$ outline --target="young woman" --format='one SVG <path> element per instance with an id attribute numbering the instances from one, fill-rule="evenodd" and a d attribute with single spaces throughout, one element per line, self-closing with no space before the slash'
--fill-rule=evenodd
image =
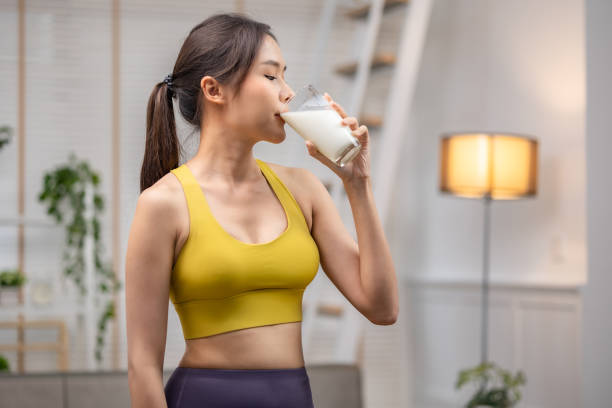
<path id="1" fill-rule="evenodd" d="M 308 170 L 264 162 L 253 157 L 252 146 L 261 141 L 279 144 L 286 138 L 283 121 L 278 114 L 285 111 L 294 92 L 284 80 L 286 66 L 278 44 L 269 26 L 236 13 L 214 15 L 193 28 L 184 42 L 171 74 L 153 88 L 148 104 L 145 154 L 141 172 L 141 190 L 130 231 L 126 260 L 126 300 L 129 379 L 132 407 L 314 407 L 302 352 L 301 329 L 303 291 L 316 275 L 319 264 L 342 294 L 371 322 L 382 325 L 393 324 L 398 316 L 398 294 L 394 266 L 373 199 L 369 167 L 368 130 L 325 95 L 363 145 L 360 155 L 342 169 L 320 154 L 312 144 L 306 143 L 309 154 L 334 171 L 342 180 L 353 211 L 359 246 L 346 230 L 332 200 L 322 183 Z M 183 357 L 164 387 L 162 378 L 169 298 L 173 303 L 181 324 L 187 347 Z M 179 146 L 173 111 L 174 98 L 184 119 L 200 131 L 200 145 L 195 156 L 179 167 Z"/>

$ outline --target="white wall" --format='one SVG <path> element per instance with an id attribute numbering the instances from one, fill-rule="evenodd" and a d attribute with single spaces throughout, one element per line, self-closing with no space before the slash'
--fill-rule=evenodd
<path id="1" fill-rule="evenodd" d="M 610 251 L 610 232 L 612 228 L 612 218 L 610 211 L 612 196 L 612 183 L 609 178 L 612 171 L 609 155 L 612 150 L 610 103 L 612 92 L 612 27 L 610 23 L 612 16 L 612 3 L 606 0 L 587 0 L 586 6 L 587 92 L 587 193 L 589 260 L 588 283 L 582 290 L 583 296 L 583 408 L 610 406 L 610 392 L 609 387 L 612 376 L 612 320 L 609 315 L 612 308 L 612 299 L 610 292 L 612 285 L 612 251 Z"/>
<path id="2" fill-rule="evenodd" d="M 520 369 L 527 377 L 527 386 L 521 387 L 522 397 L 520 408 L 576 408 L 580 406 L 580 336 L 578 330 L 581 312 L 581 301 L 574 290 L 494 286 L 490 293 L 489 324 L 489 359 L 515 374 Z M 475 390 L 473 386 L 467 386 L 458 391 L 454 388 L 459 370 L 474 366 L 480 362 L 480 317 L 481 299 L 479 285 L 464 284 L 419 283 L 411 283 L 409 292 L 413 347 L 413 370 L 414 408 L 455 408 L 468 401 Z"/>
<path id="3" fill-rule="evenodd" d="M 478 363 L 480 346 L 480 305 L 479 284 L 482 273 L 483 205 L 480 201 L 442 196 L 438 191 L 439 136 L 442 132 L 473 130 L 506 131 L 534 135 L 540 142 L 538 196 L 534 199 L 492 203 L 490 268 L 492 283 L 489 342 L 490 359 L 513 371 L 525 370 L 528 381 L 521 407 L 577 407 L 580 396 L 580 340 L 581 299 L 578 289 L 586 280 L 585 127 L 584 11 L 582 1 L 557 0 L 437 0 L 434 5 L 413 110 L 409 120 L 402 160 L 397 176 L 389 232 L 395 259 L 405 280 L 410 307 L 399 312 L 410 328 L 414 407 L 458 406 L 468 395 L 453 391 L 458 370 Z"/>
<path id="4" fill-rule="evenodd" d="M 100 192 L 106 197 L 106 205 L 110 206 L 111 182 L 110 178 L 111 98 L 111 28 L 110 7 L 107 0 L 93 0 L 87 3 L 71 3 L 67 5 L 65 1 L 32 0 L 26 2 L 25 39 L 26 76 L 25 99 L 25 155 L 24 164 L 25 215 L 33 219 L 50 221 L 51 227 L 25 226 L 24 269 L 29 282 L 25 289 L 25 297 L 31 301 L 31 292 L 38 281 L 50 280 L 53 284 L 55 307 L 69 309 L 63 316 L 69 328 L 70 365 L 78 367 L 86 361 L 83 357 L 83 335 L 77 331 L 76 306 L 67 299 L 66 293 L 75 294 L 72 282 L 62 278 L 62 255 L 65 239 L 64 229 L 54 225 L 37 198 L 43 187 L 43 173 L 67 162 L 69 152 L 75 152 L 79 158 L 87 161 L 101 176 Z M 0 7 L 2 38 L 0 45 L 0 69 L 2 73 L 0 92 L 3 101 L 0 105 L 0 123 L 10 125 L 16 131 L 12 140 L 0 153 L 0 219 L 17 215 L 18 168 L 17 99 L 17 38 L 17 1 L 2 1 Z M 0 230 L 0 268 L 17 268 L 17 229 L 15 225 L 1 225 Z M 25 366 L 34 371 L 54 366 L 57 359 L 53 353 L 29 353 Z M 109 260 L 111 214 L 107 210 L 101 218 L 104 231 L 102 256 L 104 261 Z M 50 317 L 57 314 L 47 306 L 30 303 L 32 311 L 26 318 L 30 319 Z M 44 335 L 32 329 L 25 334 L 29 342 L 35 337 L 42 341 L 55 341 L 57 334 L 47 331 Z M 4 320 L 16 316 L 12 309 L 0 308 L 0 319 Z M 14 331 L 0 331 L 3 340 L 14 341 Z M 10 354 L 11 366 L 17 368 Z"/>
<path id="5" fill-rule="evenodd" d="M 438 192 L 439 135 L 443 132 L 469 130 L 487 130 L 523 133 L 535 136 L 540 141 L 538 194 L 536 199 L 491 203 L 491 280 L 501 282 L 575 286 L 584 283 L 586 275 L 586 249 L 584 123 L 585 95 L 583 2 L 572 0 L 507 1 L 497 0 L 437 0 L 434 7 L 414 106 L 407 135 L 403 161 L 397 177 L 397 192 L 395 217 L 397 252 L 407 275 L 440 280 L 466 279 L 477 282 L 481 275 L 483 205 L 480 201 L 442 196 Z"/>

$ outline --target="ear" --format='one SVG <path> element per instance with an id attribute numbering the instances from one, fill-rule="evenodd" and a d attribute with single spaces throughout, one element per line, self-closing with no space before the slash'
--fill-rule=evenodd
<path id="1" fill-rule="evenodd" d="M 201 78 L 200 86 L 205 98 L 214 103 L 221 103 L 225 102 L 226 96 L 225 90 L 218 81 L 214 78 L 210 76 L 205 76 Z"/>

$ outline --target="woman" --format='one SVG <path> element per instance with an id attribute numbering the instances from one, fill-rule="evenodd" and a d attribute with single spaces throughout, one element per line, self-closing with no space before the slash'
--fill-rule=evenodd
<path id="1" fill-rule="evenodd" d="M 269 26 L 238 14 L 217 14 L 192 28 L 180 51 L 172 73 L 155 86 L 148 103 L 145 155 L 141 173 L 141 190 L 130 232 L 126 260 L 126 304 L 130 393 L 133 407 L 313 407 L 311 392 L 302 352 L 301 335 L 301 303 L 304 290 L 317 273 L 319 262 L 336 287 L 370 322 L 383 325 L 395 323 L 398 312 L 397 283 L 390 253 L 375 207 L 370 183 L 368 130 L 325 95 L 363 145 L 358 157 L 340 169 L 307 141 L 308 152 L 341 177 L 353 210 L 359 247 L 345 228 L 331 198 L 322 183 L 308 170 L 267 163 L 253 157 L 252 147 L 259 141 L 281 143 L 286 137 L 281 116 L 294 93 L 283 77 L 286 67 L 278 44 Z M 180 318 L 186 345 L 185 354 L 164 387 L 162 379 L 169 297 Z M 200 146 L 194 157 L 179 167 L 179 146 L 171 100 L 175 99 L 183 118 L 200 131 Z"/>

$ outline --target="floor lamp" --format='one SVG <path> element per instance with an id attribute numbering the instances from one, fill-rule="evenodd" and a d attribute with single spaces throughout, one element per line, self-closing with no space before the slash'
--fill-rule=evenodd
<path id="1" fill-rule="evenodd" d="M 440 192 L 458 197 L 482 199 L 484 204 L 483 245 L 483 260 L 481 322 L 481 363 L 488 362 L 488 317 L 490 208 L 491 200 L 512 200 L 535 196 L 537 188 L 537 157 L 538 143 L 534 138 L 524 135 L 505 133 L 494 133 L 463 132 L 442 134 L 440 146 Z"/>

